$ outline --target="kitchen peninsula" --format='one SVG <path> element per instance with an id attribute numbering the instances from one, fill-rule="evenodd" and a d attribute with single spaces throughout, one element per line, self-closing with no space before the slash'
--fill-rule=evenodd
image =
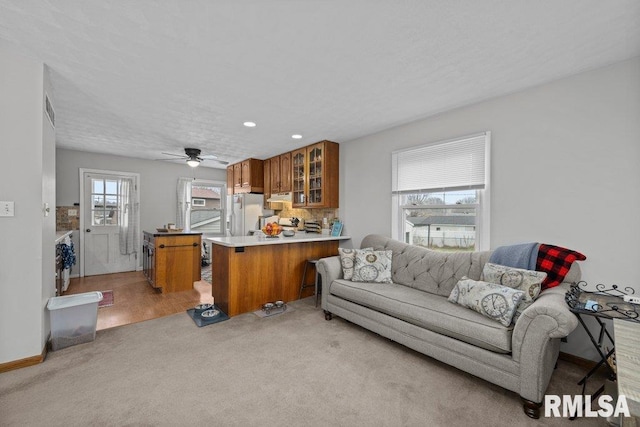
<path id="1" fill-rule="evenodd" d="M 292 237 L 282 237 L 269 238 L 263 235 L 210 238 L 205 239 L 212 247 L 212 294 L 217 305 L 230 316 L 257 310 L 265 303 L 280 300 L 287 302 L 298 299 L 305 264 L 308 259 L 317 259 L 338 254 L 338 245 L 340 240 L 349 240 L 349 236 L 332 236 L 324 234 L 298 232 Z M 310 268 L 305 283 L 313 283 L 313 272 Z M 308 287 L 302 297 L 311 295 L 313 289 Z"/>

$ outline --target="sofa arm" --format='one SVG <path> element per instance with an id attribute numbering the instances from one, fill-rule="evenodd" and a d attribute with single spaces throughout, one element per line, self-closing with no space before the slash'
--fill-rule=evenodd
<path id="1" fill-rule="evenodd" d="M 578 325 L 578 321 L 575 315 L 570 311 L 568 306 L 565 301 L 565 295 L 570 284 L 561 284 L 561 285 L 544 291 L 529 307 L 522 312 L 515 325 L 512 337 L 512 347 L 514 360 L 519 362 L 525 341 L 533 340 L 533 342 L 543 342 L 551 338 L 560 338 L 568 336 Z"/>
<path id="2" fill-rule="evenodd" d="M 321 298 L 322 303 L 321 305 L 324 309 L 326 306 L 325 301 L 329 293 L 330 287 L 334 280 L 340 279 L 343 275 L 341 263 L 339 256 L 333 256 L 331 257 L 321 258 L 316 265 L 317 271 L 321 278 L 322 287 Z"/>

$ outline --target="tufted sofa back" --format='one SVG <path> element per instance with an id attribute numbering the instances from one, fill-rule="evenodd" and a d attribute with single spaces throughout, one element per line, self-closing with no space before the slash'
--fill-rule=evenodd
<path id="1" fill-rule="evenodd" d="M 464 276 L 475 280 L 479 280 L 485 263 L 488 262 L 491 251 L 443 253 L 412 245 L 391 239 L 385 236 L 372 234 L 365 237 L 361 244 L 361 248 L 371 247 L 375 250 L 392 250 L 392 279 L 394 283 L 405 285 L 419 290 L 447 297 L 457 282 Z"/>

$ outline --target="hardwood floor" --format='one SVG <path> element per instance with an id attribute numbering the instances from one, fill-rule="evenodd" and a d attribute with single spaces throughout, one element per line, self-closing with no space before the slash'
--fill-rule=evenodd
<path id="1" fill-rule="evenodd" d="M 139 322 L 182 312 L 200 303 L 212 303 L 213 300 L 210 283 L 203 281 L 195 282 L 193 290 L 163 294 L 151 287 L 142 272 L 134 272 L 120 273 L 71 279 L 68 290 L 63 295 L 68 295 L 86 292 L 113 290 L 114 304 L 108 307 L 102 307 L 98 308 L 97 330 Z"/>

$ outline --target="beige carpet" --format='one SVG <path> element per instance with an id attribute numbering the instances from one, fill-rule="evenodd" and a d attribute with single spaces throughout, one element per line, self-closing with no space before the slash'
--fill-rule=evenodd
<path id="1" fill-rule="evenodd" d="M 296 309 L 275 317 L 259 318 L 251 313 L 199 329 L 186 313 L 101 331 L 95 341 L 50 353 L 44 364 L 0 374 L 0 426 L 136 425 L 301 426 L 559 426 L 604 426 L 604 420 L 582 419 L 571 422 L 565 419 L 531 420 L 524 415 L 517 395 L 403 347 L 338 318 L 325 322 L 321 309 L 314 309 L 314 298 L 291 303 Z M 561 361 L 552 381 L 549 394 L 579 393 L 575 382 L 583 375 L 580 368 Z"/>

